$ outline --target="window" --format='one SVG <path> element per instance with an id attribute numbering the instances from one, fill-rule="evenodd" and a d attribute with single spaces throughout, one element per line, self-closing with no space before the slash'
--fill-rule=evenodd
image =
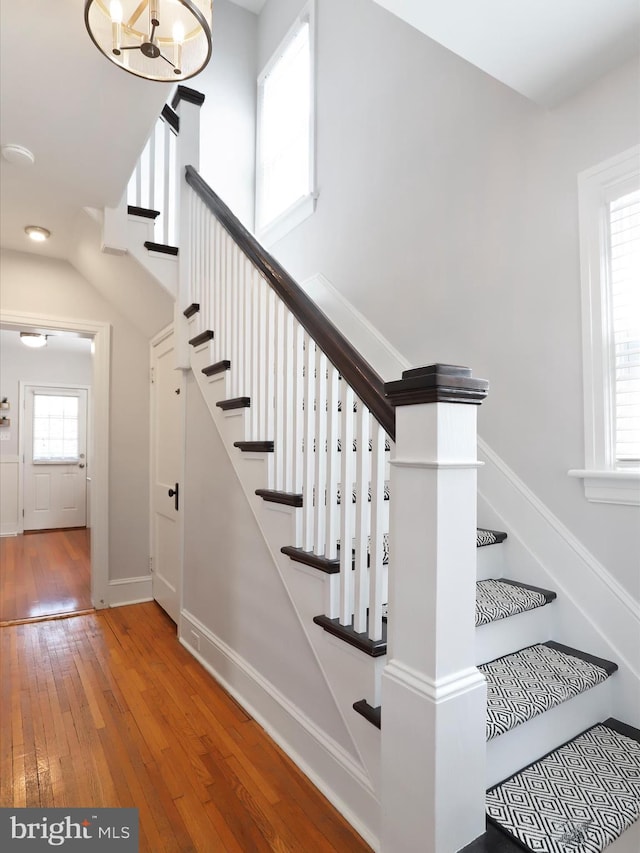
<path id="1" fill-rule="evenodd" d="M 579 195 L 585 414 L 585 469 L 568 472 L 584 480 L 586 497 L 589 501 L 640 505 L 640 145 L 579 175 Z"/>
<path id="2" fill-rule="evenodd" d="M 261 239 L 269 243 L 275 242 L 313 212 L 315 205 L 314 178 L 314 120 L 315 106 L 314 87 L 314 26 L 313 3 L 308 3 L 258 79 L 258 128 L 257 151 L 256 228 Z"/>
<path id="3" fill-rule="evenodd" d="M 79 457 L 79 402 L 77 396 L 62 396 L 34 393 L 33 408 L 33 463 L 43 463 L 77 461 Z"/>

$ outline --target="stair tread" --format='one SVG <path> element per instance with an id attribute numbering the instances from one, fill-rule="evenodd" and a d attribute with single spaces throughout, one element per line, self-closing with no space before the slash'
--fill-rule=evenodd
<path id="1" fill-rule="evenodd" d="M 617 721 L 605 721 L 594 726 L 517 773 L 487 792 L 487 816 L 500 830 L 530 850 L 546 853 L 566 853 L 567 849 L 598 853 L 615 840 L 640 817 L 640 744 L 638 740 L 621 733 L 614 726 Z"/>
<path id="2" fill-rule="evenodd" d="M 597 664 L 578 655 L 585 655 L 578 651 L 552 643 L 534 645 L 478 667 L 487 679 L 487 740 L 490 740 L 601 683 L 617 668 L 615 664 L 597 659 Z"/>
<path id="3" fill-rule="evenodd" d="M 476 626 L 484 625 L 543 606 L 557 597 L 554 592 L 534 587 L 505 579 L 489 579 L 476 582 L 476 611 L 475 622 Z"/>
<path id="4" fill-rule="evenodd" d="M 477 528 L 477 539 L 476 541 L 477 547 L 482 547 L 495 544 L 498 544 L 507 539 L 507 533 L 484 528 Z"/>
<path id="5" fill-rule="evenodd" d="M 166 254 L 172 256 L 177 256 L 179 252 L 179 248 L 171 245 L 157 243 L 152 241 L 144 241 L 144 247 L 150 251 L 156 252 L 162 254 Z"/>

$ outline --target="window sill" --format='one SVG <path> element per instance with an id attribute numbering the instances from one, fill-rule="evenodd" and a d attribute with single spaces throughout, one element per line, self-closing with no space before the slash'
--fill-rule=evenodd
<path id="1" fill-rule="evenodd" d="M 636 506 L 640 506 L 640 470 L 569 470 L 568 475 L 583 480 L 586 499 L 591 502 Z"/>
<path id="2" fill-rule="evenodd" d="M 296 202 L 265 227 L 259 229 L 257 235 L 259 241 L 268 248 L 280 240 L 315 212 L 317 197 L 317 192 L 303 197 Z"/>

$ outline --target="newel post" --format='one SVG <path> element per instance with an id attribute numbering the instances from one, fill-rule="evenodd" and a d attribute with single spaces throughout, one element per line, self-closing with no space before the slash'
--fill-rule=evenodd
<path id="1" fill-rule="evenodd" d="M 182 311 L 191 303 L 191 252 L 190 247 L 193 224 L 191 220 L 189 201 L 190 197 L 185 178 L 185 167 L 190 164 L 196 171 L 199 167 L 200 147 L 200 109 L 205 99 L 204 95 L 190 88 L 179 85 L 171 103 L 172 108 L 178 116 L 179 126 L 176 165 L 176 184 L 177 196 L 176 203 L 178 243 L 179 247 L 178 264 L 178 292 L 174 310 L 174 337 L 176 348 L 176 367 L 186 369 L 190 367 L 187 321 Z"/>
<path id="2" fill-rule="evenodd" d="M 396 442 L 391 464 L 391 558 L 387 661 L 382 678 L 382 741 L 381 848 L 384 853 L 455 853 L 484 831 L 486 685 L 474 662 L 476 551 L 477 407 L 487 395 L 488 382 L 472 378 L 469 368 L 438 364 L 403 372 L 403 379 L 385 384 L 385 392 L 396 408 Z"/>

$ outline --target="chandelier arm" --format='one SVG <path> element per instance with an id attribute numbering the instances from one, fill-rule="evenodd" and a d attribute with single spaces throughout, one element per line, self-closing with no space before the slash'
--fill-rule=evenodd
<path id="1" fill-rule="evenodd" d="M 175 68 L 176 67 L 174 63 L 161 53 L 159 53 L 158 57 L 163 59 L 173 67 Z"/>
<path id="2" fill-rule="evenodd" d="M 121 51 L 126 50 L 140 50 L 142 46 L 138 45 L 133 45 L 129 46 L 122 46 L 119 48 Z"/>

